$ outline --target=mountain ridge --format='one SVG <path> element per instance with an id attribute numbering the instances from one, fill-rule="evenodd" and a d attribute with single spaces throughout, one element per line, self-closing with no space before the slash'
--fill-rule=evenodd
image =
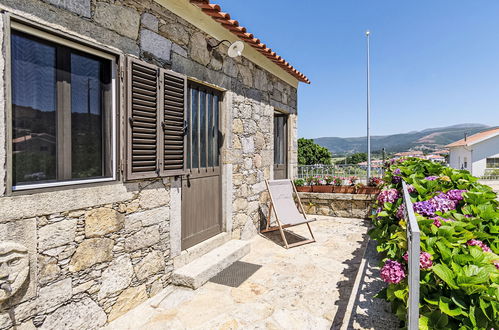
<path id="1" fill-rule="evenodd" d="M 419 150 L 430 153 L 442 148 L 448 144 L 463 138 L 465 133 L 471 135 L 491 128 L 491 126 L 477 123 L 465 123 L 441 127 L 429 128 L 422 130 L 396 134 L 371 136 L 371 149 L 373 152 L 381 150 L 383 147 L 388 152 L 401 152 L 411 150 Z M 359 152 L 365 152 L 367 147 L 366 136 L 362 137 L 349 137 L 345 138 L 337 137 L 321 137 L 313 139 L 316 143 L 327 148 L 334 154 L 347 154 Z"/>

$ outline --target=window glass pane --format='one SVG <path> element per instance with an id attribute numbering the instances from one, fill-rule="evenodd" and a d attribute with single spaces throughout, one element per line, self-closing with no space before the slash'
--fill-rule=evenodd
<path id="1" fill-rule="evenodd" d="M 219 97 L 218 95 L 214 95 L 214 144 L 215 148 L 214 153 L 214 157 L 215 163 L 214 161 L 214 166 L 219 166 L 219 147 L 218 143 L 219 127 Z"/>
<path id="2" fill-rule="evenodd" d="M 486 168 L 499 168 L 499 158 L 487 158 L 486 161 Z"/>
<path id="3" fill-rule="evenodd" d="M 199 150 L 198 139 L 199 134 L 198 125 L 198 108 L 199 104 L 198 100 L 199 94 L 197 90 L 193 88 L 192 93 L 191 107 L 192 115 L 192 122 L 191 126 L 192 132 L 192 168 L 199 168 L 199 161 L 198 154 Z"/>
<path id="4" fill-rule="evenodd" d="M 80 178 L 97 177 L 103 175 L 103 156 L 102 152 L 103 148 L 102 138 L 103 134 L 103 102 L 102 97 L 104 90 L 104 85 L 109 83 L 109 74 L 106 77 L 104 73 L 109 73 L 109 67 L 105 60 L 98 59 L 90 56 L 78 53 L 71 53 L 71 110 L 72 178 Z"/>
<path id="5" fill-rule="evenodd" d="M 208 131 L 208 135 L 207 140 L 208 144 L 207 148 L 208 156 L 208 164 L 209 168 L 214 166 L 213 158 L 213 150 L 214 152 L 213 143 L 214 130 L 213 123 L 213 95 L 208 93 L 207 98 L 207 103 Z"/>
<path id="6" fill-rule="evenodd" d="M 191 111 L 193 99 L 192 94 L 193 94 L 193 90 L 189 87 L 188 96 L 189 94 L 188 101 L 188 108 L 186 112 L 186 119 L 188 129 L 187 132 L 187 140 L 186 161 L 187 161 L 186 165 L 187 169 L 191 169 L 191 133 L 192 129 L 191 120 Z"/>
<path id="7" fill-rule="evenodd" d="M 275 164 L 283 164 L 282 157 L 282 143 L 283 139 L 282 124 L 282 117 L 275 117 L 275 128 L 274 126 L 275 132 Z"/>
<path id="8" fill-rule="evenodd" d="M 14 32 L 11 41 L 12 63 L 12 72 L 13 148 L 13 186 L 25 183 L 44 182 L 52 181 L 56 179 L 56 85 L 56 48 L 51 44 L 39 41 L 20 33 Z"/>
<path id="9" fill-rule="evenodd" d="M 207 125 L 206 106 L 206 95 L 205 91 L 200 91 L 200 108 L 199 106 L 200 112 L 200 167 L 206 168 L 206 161 L 207 157 L 206 148 L 207 147 L 206 142 L 207 135 L 206 132 Z"/>

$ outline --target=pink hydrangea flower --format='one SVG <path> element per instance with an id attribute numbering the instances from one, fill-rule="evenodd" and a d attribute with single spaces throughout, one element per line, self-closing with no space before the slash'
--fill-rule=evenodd
<path id="1" fill-rule="evenodd" d="M 497 269 L 499 270 L 499 261 L 494 261 L 494 263 L 493 261 L 494 265 L 496 268 Z"/>
<path id="2" fill-rule="evenodd" d="M 420 255 L 420 268 L 426 270 L 431 268 L 433 263 L 432 260 L 432 255 L 427 252 L 422 252 Z"/>
<path id="3" fill-rule="evenodd" d="M 383 204 L 386 202 L 392 203 L 396 201 L 400 196 L 400 195 L 397 189 L 391 188 L 393 189 L 390 189 L 382 190 L 379 194 L 377 199 L 379 203 Z"/>
<path id="4" fill-rule="evenodd" d="M 440 227 L 442 225 L 442 221 L 445 222 L 450 222 L 454 221 L 452 219 L 448 219 L 438 216 L 431 218 L 431 219 L 435 221 L 433 223 L 436 227 Z"/>
<path id="5" fill-rule="evenodd" d="M 396 284 L 402 281 L 406 276 L 405 270 L 402 264 L 396 261 L 395 261 L 388 259 L 385 263 L 381 270 L 381 277 L 385 282 L 389 283 Z"/>
<path id="6" fill-rule="evenodd" d="M 427 252 L 421 252 L 420 255 L 420 268 L 424 270 L 430 269 L 432 266 L 433 265 L 432 258 L 431 254 Z M 408 254 L 407 252 L 403 255 L 403 259 L 407 262 L 408 262 Z"/>
<path id="7" fill-rule="evenodd" d="M 486 244 L 479 240 L 473 239 L 472 239 L 467 242 L 467 244 L 470 246 L 479 246 L 482 250 L 484 252 L 492 252 L 492 251 Z"/>

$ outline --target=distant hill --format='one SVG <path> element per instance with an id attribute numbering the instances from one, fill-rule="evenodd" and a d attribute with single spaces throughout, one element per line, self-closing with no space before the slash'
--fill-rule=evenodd
<path id="1" fill-rule="evenodd" d="M 465 133 L 471 135 L 490 128 L 490 126 L 479 124 L 461 124 L 446 127 L 425 129 L 421 131 L 414 131 L 407 133 L 382 136 L 371 136 L 371 150 L 374 152 L 385 148 L 387 152 L 399 152 L 411 150 L 421 150 L 427 152 L 431 152 L 439 149 L 448 144 L 463 138 Z M 367 143 L 365 137 L 339 138 L 341 137 L 322 137 L 314 139 L 316 143 L 327 148 L 334 154 L 347 154 L 359 152 L 365 152 Z"/>

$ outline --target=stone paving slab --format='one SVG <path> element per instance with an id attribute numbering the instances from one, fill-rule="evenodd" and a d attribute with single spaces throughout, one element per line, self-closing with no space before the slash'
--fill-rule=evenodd
<path id="1" fill-rule="evenodd" d="M 251 252 L 240 261 L 262 266 L 237 288 L 209 282 L 195 291 L 185 288 L 176 288 L 163 297 L 155 297 L 108 325 L 108 329 L 331 329 L 334 320 L 343 320 L 342 308 L 348 301 L 367 242 L 368 220 L 325 217 L 319 217 L 317 221 L 310 224 L 318 242 L 301 246 L 287 250 L 283 248 L 278 232 L 271 233 L 267 236 L 256 236 L 251 241 Z M 291 242 L 301 236 L 308 238 L 307 226 L 295 227 L 287 234 Z M 358 322 L 359 327 L 354 328 L 362 328 L 362 324 Z"/>
<path id="2" fill-rule="evenodd" d="M 376 250 L 376 241 L 370 240 L 365 251 L 364 260 L 359 270 L 358 277 L 360 280 L 351 292 L 350 299 L 353 303 L 349 308 L 353 312 L 339 322 L 335 322 L 332 328 L 337 329 L 374 329 L 393 330 L 398 329 L 399 320 L 391 311 L 390 304 L 382 299 L 375 298 L 375 295 L 383 289 L 387 285 L 380 278 L 379 256 Z"/>

